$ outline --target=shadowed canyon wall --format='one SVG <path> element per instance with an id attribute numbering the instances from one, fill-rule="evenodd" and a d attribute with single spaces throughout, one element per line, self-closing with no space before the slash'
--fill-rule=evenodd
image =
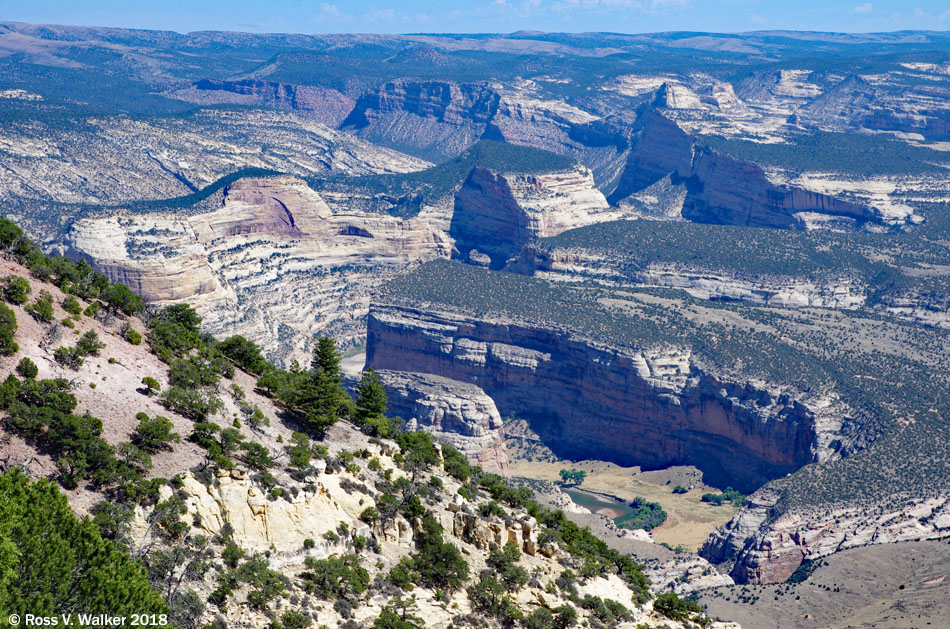
<path id="1" fill-rule="evenodd" d="M 652 468 L 691 463 L 703 470 L 710 482 L 749 490 L 825 456 L 826 431 L 836 429 L 813 410 L 782 392 L 746 383 L 722 381 L 694 366 L 688 351 L 641 351 L 609 347 L 580 338 L 568 332 L 516 323 L 489 322 L 459 315 L 390 306 L 374 306 L 369 314 L 367 364 L 373 368 L 432 374 L 481 387 L 494 401 L 501 415 L 527 419 L 549 447 L 564 458 L 592 458 Z"/>

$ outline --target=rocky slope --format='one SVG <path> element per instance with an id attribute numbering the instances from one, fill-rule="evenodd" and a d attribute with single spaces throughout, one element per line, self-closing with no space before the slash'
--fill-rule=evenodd
<path id="1" fill-rule="evenodd" d="M 154 500 L 109 501 L 117 528 L 103 531 L 142 561 L 155 585 L 178 604 L 175 618 L 192 624 L 219 623 L 235 627 L 255 627 L 297 614 L 333 626 L 371 624 L 403 591 L 389 571 L 407 557 L 419 557 L 418 538 L 426 533 L 420 520 L 397 514 L 377 521 L 366 516 L 368 507 L 382 505 L 387 486 L 427 487 L 422 503 L 440 529 L 439 540 L 460 550 L 470 570 L 461 586 L 477 583 L 479 572 L 489 567 L 490 552 L 508 545 L 518 551 L 514 563 L 523 567 L 526 583 L 511 590 L 511 606 L 528 616 L 540 607 L 571 606 L 579 622 L 596 623 L 597 607 L 580 601 L 590 594 L 628 608 L 629 620 L 611 625 L 686 628 L 652 610 L 652 603 L 634 604 L 630 587 L 614 573 L 573 580 L 574 594 L 555 583 L 567 565 L 576 564 L 569 552 L 543 535 L 543 526 L 518 506 L 503 507 L 474 487 L 460 493 L 462 483 L 447 471 L 440 446 L 434 446 L 435 457 L 415 474 L 404 465 L 406 452 L 390 440 L 371 439 L 344 422 L 332 427 L 319 448 L 309 449 L 312 465 L 287 465 L 287 446 L 297 425 L 254 389 L 255 378 L 237 369 L 214 386 L 223 406 L 208 419 L 233 424 L 231 438 L 256 444 L 263 458 L 251 468 L 236 462 L 218 466 L 193 440 L 171 441 L 149 458 L 145 474 L 156 479 Z M 36 363 L 41 389 L 46 378 L 59 377 L 78 403 L 76 412 L 100 418 L 103 440 L 115 445 L 131 436 L 140 411 L 169 417 L 172 428 L 187 438 L 197 424 L 166 408 L 140 388 L 143 373 L 156 379 L 163 390 L 170 385 L 170 370 L 143 344 L 126 341 L 125 324 L 144 332 L 142 321 L 101 311 L 96 315 L 72 315 L 59 307 L 66 296 L 56 286 L 37 280 L 22 266 L 5 259 L 3 273 L 27 279 L 35 293 L 49 292 L 55 319 L 46 325 L 38 322 L 20 305 L 11 306 L 18 325 L 14 338 L 19 346 L 13 355 L 0 357 L 0 366 L 11 375 L 20 358 L 29 357 Z M 463 586 L 445 590 L 420 585 L 412 589 L 411 611 L 424 617 L 425 626 L 437 628 L 469 623 L 498 623 Z M 5 412 L 0 455 L 4 468 L 21 467 L 33 478 L 56 477 L 60 467 L 32 443 L 24 441 Z M 323 562 L 345 555 L 365 570 L 358 598 L 337 591 L 315 576 Z M 54 349 L 72 344 L 73 332 L 95 332 L 103 342 L 98 354 L 73 370 L 54 358 Z M 102 487 L 84 483 L 66 492 L 73 508 L 82 514 L 101 512 L 94 504 L 114 496 Z M 238 418 L 246 406 L 260 412 L 262 422 L 243 426 Z M 714 623 L 719 629 L 739 629 L 734 623 Z"/>
<path id="2" fill-rule="evenodd" d="M 122 117 L 91 118 L 73 125 L 13 123 L 0 134 L 0 157 L 4 165 L 0 179 L 0 198 L 78 204 L 108 204 L 188 195 L 239 169 L 252 167 L 304 175 L 334 171 L 354 174 L 404 172 L 425 167 L 426 162 L 363 142 L 311 120 L 283 112 L 208 110 L 180 117 L 139 120 Z"/>
<path id="3" fill-rule="evenodd" d="M 381 370 L 379 375 L 386 387 L 390 411 L 395 415 L 407 420 L 407 429 L 427 431 L 460 450 L 472 461 L 487 471 L 508 476 L 508 463 L 502 419 L 493 400 L 478 386 L 430 374 Z"/>

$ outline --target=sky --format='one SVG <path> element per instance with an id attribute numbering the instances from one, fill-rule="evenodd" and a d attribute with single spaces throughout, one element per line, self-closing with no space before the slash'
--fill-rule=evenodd
<path id="1" fill-rule="evenodd" d="M 869 32 L 903 30 L 950 30 L 950 4 L 945 0 L 889 0 L 837 2 L 830 0 L 451 0 L 434 1 L 414 0 L 167 0 L 0 0 L 0 21 L 158 29 L 185 32 L 200 30 L 227 30 L 253 32 L 328 33 L 400 33 L 423 32 L 452 33 L 505 33 L 520 30 L 559 32 L 602 31 L 636 33 L 678 30 L 725 32 L 780 29 L 846 32 Z"/>

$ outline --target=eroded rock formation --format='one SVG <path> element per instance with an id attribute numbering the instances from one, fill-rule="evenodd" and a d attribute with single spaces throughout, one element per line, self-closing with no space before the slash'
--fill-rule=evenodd
<path id="1" fill-rule="evenodd" d="M 703 556 L 716 563 L 733 562 L 731 574 L 737 582 L 770 583 L 785 581 L 806 560 L 813 560 L 847 548 L 911 540 L 945 538 L 950 530 L 950 499 L 945 495 L 928 498 L 909 499 L 906 504 L 898 508 L 876 508 L 845 506 L 833 506 L 826 510 L 812 509 L 795 509 L 786 511 L 776 518 L 772 514 L 782 494 L 767 487 L 750 496 L 748 503 L 738 511 L 731 521 L 713 533 L 700 552 Z"/>
<path id="2" fill-rule="evenodd" d="M 412 430 L 423 429 L 448 442 L 461 451 L 473 462 L 490 472 L 508 475 L 508 461 L 501 418 L 493 400 L 477 386 L 428 374 L 381 370 L 379 375 L 386 387 L 390 412 L 408 421 L 407 428 Z"/>
<path id="3" fill-rule="evenodd" d="M 300 180 L 290 177 L 240 180 L 224 190 L 220 207 L 210 212 L 188 215 L 161 213 L 77 220 L 68 237 L 73 253 L 87 257 L 113 279 L 123 281 L 150 300 L 163 303 L 186 299 L 197 308 L 210 332 L 221 334 L 242 334 L 262 345 L 269 354 L 288 363 L 292 357 L 303 358 L 313 334 L 319 330 L 336 331 L 342 342 L 362 335 L 362 325 L 372 288 L 413 262 L 450 255 L 450 240 L 419 218 L 404 219 L 377 213 L 331 211 L 321 197 Z"/>
<path id="4" fill-rule="evenodd" d="M 722 380 L 696 366 L 688 350 L 655 350 L 611 347 L 584 339 L 568 331 L 511 321 L 491 321 L 452 313 L 392 306 L 375 306 L 369 311 L 367 365 L 377 369 L 393 369 L 433 374 L 476 385 L 492 397 L 502 414 L 526 418 L 556 454 L 569 458 L 593 458 L 649 468 L 691 463 L 700 467 L 711 481 L 749 490 L 809 463 L 834 457 L 842 411 L 825 400 L 811 400 L 763 383 Z"/>
<path id="5" fill-rule="evenodd" d="M 455 196 L 455 205 L 449 233 L 454 238 L 461 257 L 468 260 L 473 251 L 489 256 L 492 268 L 500 268 L 526 244 L 535 238 L 556 235 L 568 229 L 618 217 L 621 213 L 608 207 L 605 197 L 595 188 L 591 172 L 581 165 L 569 170 L 533 175 L 513 173 L 498 173 L 479 167 L 473 169 Z"/>

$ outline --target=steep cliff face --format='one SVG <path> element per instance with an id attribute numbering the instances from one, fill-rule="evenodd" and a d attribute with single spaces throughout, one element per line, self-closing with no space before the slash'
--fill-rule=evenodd
<path id="1" fill-rule="evenodd" d="M 353 99 L 336 90 L 309 85 L 299 85 L 255 79 L 226 80 L 214 79 L 200 79 L 187 88 L 172 91 L 170 95 L 178 99 L 201 104 L 233 104 L 250 105 L 290 111 L 333 127 L 338 126 L 346 117 L 352 109 L 355 103 Z"/>
<path id="2" fill-rule="evenodd" d="M 822 95 L 797 110 L 790 118 L 791 123 L 828 130 L 848 132 L 868 129 L 917 134 L 929 140 L 945 140 L 950 138 L 950 108 L 947 104 L 948 88 L 938 80 L 929 85 L 906 84 L 897 75 L 872 76 L 852 75 L 845 78 Z"/>
<path id="3" fill-rule="evenodd" d="M 598 121 L 600 117 L 560 99 L 545 98 L 537 82 L 521 80 L 512 83 L 486 82 L 463 83 L 401 79 L 386 84 L 359 97 L 353 109 L 341 126 L 368 140 L 438 161 L 456 156 L 479 139 L 491 139 L 547 150 L 575 158 L 591 168 L 599 184 L 612 180 L 620 169 L 623 159 L 624 132 L 611 129 L 604 138 L 602 128 L 593 142 L 590 134 L 585 132 L 587 125 Z"/>
<path id="4" fill-rule="evenodd" d="M 525 418 L 557 454 L 570 458 L 593 458 L 653 468 L 686 463 L 699 466 L 711 481 L 751 489 L 809 463 L 835 456 L 832 445 L 841 421 L 829 404 L 799 401 L 793 394 L 757 383 L 722 380 L 695 365 L 688 351 L 620 349 L 583 339 L 569 332 L 511 322 L 491 322 L 456 314 L 397 307 L 373 307 L 369 316 L 367 362 L 370 367 L 434 374 L 479 386 L 494 400 L 501 413 Z"/>
<path id="5" fill-rule="evenodd" d="M 848 224 L 860 226 L 866 223 L 904 224 L 908 216 L 894 216 L 871 207 L 799 187 L 773 183 L 759 165 L 723 154 L 707 147 L 655 110 L 645 108 L 637 122 L 638 129 L 617 185 L 610 198 L 611 203 L 622 204 L 630 197 L 645 190 L 668 176 L 673 184 L 684 187 L 686 192 L 679 214 L 685 219 L 702 223 L 755 226 L 788 229 L 805 229 L 816 223 L 810 216 L 834 217 L 845 220 Z"/>
<path id="6" fill-rule="evenodd" d="M 331 210 L 320 196 L 297 178 L 241 179 L 224 191 L 220 207 L 213 211 L 186 216 L 162 213 L 78 220 L 71 229 L 68 242 L 74 254 L 85 256 L 112 278 L 124 281 L 148 299 L 162 303 L 187 299 L 198 309 L 211 333 L 244 335 L 255 340 L 273 356 L 288 363 L 293 357 L 303 358 L 316 331 L 333 330 L 343 342 L 362 335 L 362 323 L 373 287 L 413 262 L 450 255 L 449 239 L 420 219 L 402 219 L 382 214 Z"/>
<path id="7" fill-rule="evenodd" d="M 489 472 L 508 475 L 508 460 L 501 417 L 493 400 L 477 386 L 429 374 L 382 370 L 378 373 L 386 388 L 390 412 L 408 421 L 407 430 L 425 430 L 448 442 L 466 455 L 468 459 Z"/>
<path id="8" fill-rule="evenodd" d="M 703 147 L 693 155 L 691 171 L 687 174 L 679 173 L 686 181 L 687 194 L 682 211 L 683 217 L 698 222 L 792 229 L 805 227 L 803 220 L 796 215 L 804 212 L 848 218 L 859 224 L 880 219 L 879 215 L 871 208 L 807 190 L 775 185 L 768 181 L 764 171 L 758 165 L 727 156 Z"/>
<path id="9" fill-rule="evenodd" d="M 454 239 L 462 259 L 469 259 L 473 250 L 489 256 L 492 268 L 500 268 L 527 243 L 535 238 L 556 235 L 570 228 L 615 218 L 620 214 L 609 207 L 603 195 L 595 188 L 593 178 L 589 170 L 581 165 L 570 170 L 534 175 L 511 173 L 496 173 L 481 167 L 473 169 L 455 196 L 455 205 L 449 232 Z"/>
<path id="10" fill-rule="evenodd" d="M 739 583 L 771 583 L 784 581 L 806 560 L 814 560 L 841 550 L 873 544 L 880 544 L 914 540 L 945 538 L 950 527 L 950 496 L 943 494 L 926 498 L 910 498 L 899 508 L 870 508 L 840 507 L 827 511 L 797 509 L 783 513 L 778 517 L 769 517 L 780 497 L 779 492 L 766 488 L 750 497 L 749 501 L 727 525 L 712 534 L 700 553 L 714 563 L 733 561 L 732 576 Z"/>
<path id="11" fill-rule="evenodd" d="M 487 125 L 497 111 L 499 95 L 487 85 L 481 83 L 471 84 L 430 81 L 396 80 L 359 97 L 352 111 L 342 123 L 343 128 L 354 129 L 362 137 L 385 145 L 406 147 L 414 152 L 430 154 L 444 158 L 454 157 L 481 137 Z"/>

